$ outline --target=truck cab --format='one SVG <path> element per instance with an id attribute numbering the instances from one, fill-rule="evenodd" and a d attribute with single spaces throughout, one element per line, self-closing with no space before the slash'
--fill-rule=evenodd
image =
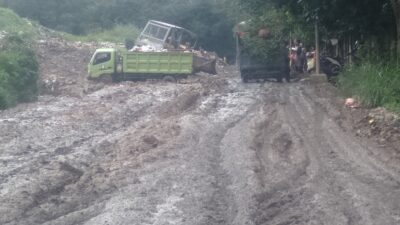
<path id="1" fill-rule="evenodd" d="M 91 59 L 88 67 L 89 79 L 93 79 L 112 76 L 116 73 L 117 61 L 117 50 L 115 49 L 110 48 L 107 48 L 103 49 L 97 49 L 95 53 L 93 55 Z"/>

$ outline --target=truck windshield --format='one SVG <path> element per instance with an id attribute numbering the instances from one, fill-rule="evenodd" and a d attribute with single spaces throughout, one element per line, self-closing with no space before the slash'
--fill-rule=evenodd
<path id="1" fill-rule="evenodd" d="M 111 58 L 111 53 L 109 52 L 99 52 L 101 53 L 97 53 L 94 59 L 93 64 L 94 65 L 95 65 L 109 61 Z"/>

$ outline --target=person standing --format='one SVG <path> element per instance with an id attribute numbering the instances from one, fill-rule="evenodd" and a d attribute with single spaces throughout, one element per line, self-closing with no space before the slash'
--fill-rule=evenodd
<path id="1" fill-rule="evenodd" d="M 301 67 L 301 71 L 302 73 L 306 73 L 308 72 L 307 57 L 307 51 L 305 47 L 303 47 L 302 46 L 300 55 Z"/>
<path id="2" fill-rule="evenodd" d="M 303 59 L 302 55 L 303 49 L 303 45 L 299 40 L 298 42 L 298 46 L 296 48 L 296 67 L 295 67 L 297 72 L 302 72 L 303 68 Z"/>

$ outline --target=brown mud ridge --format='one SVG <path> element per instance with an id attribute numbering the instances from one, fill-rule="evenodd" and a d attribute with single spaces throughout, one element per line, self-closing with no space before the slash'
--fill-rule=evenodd
<path id="1" fill-rule="evenodd" d="M 304 83 L 283 84 L 271 83 L 241 83 L 237 72 L 232 67 L 221 70 L 218 76 L 193 76 L 176 85 L 157 81 L 111 84 L 89 83 L 89 93 L 83 94 L 86 66 L 96 46 L 77 43 L 72 44 L 56 38 L 48 38 L 38 43 L 43 95 L 36 103 L 21 105 L 15 108 L 0 112 L 0 225 L 30 225 L 34 224 L 57 225 L 104 225 L 108 224 L 151 225 L 181 224 L 185 225 L 244 224 L 325 224 L 400 225 L 400 149 L 397 121 L 381 111 L 375 112 L 362 109 L 350 110 L 343 107 L 344 103 L 329 86 L 314 86 Z"/>
<path id="2" fill-rule="evenodd" d="M 41 31 L 41 38 L 37 41 L 36 50 L 39 62 L 40 78 L 40 89 L 42 95 L 51 95 L 56 96 L 65 95 L 75 97 L 82 97 L 89 87 L 89 93 L 104 87 L 104 85 L 100 83 L 91 82 L 86 79 L 87 75 L 87 66 L 93 54 L 97 48 L 108 47 L 115 47 L 115 44 L 107 43 L 99 43 L 95 42 L 91 43 L 75 42 L 66 41 L 58 35 L 49 33 L 51 31 Z"/>

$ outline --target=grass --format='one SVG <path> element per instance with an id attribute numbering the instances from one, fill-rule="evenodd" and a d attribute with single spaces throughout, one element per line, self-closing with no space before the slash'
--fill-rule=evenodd
<path id="1" fill-rule="evenodd" d="M 107 30 L 96 32 L 90 33 L 84 36 L 80 36 L 64 33 L 63 36 L 66 40 L 72 41 L 93 42 L 105 42 L 120 43 L 124 43 L 126 39 L 128 39 L 135 40 L 138 36 L 140 32 L 139 29 L 132 25 L 116 25 L 115 27 L 109 30 Z"/>
<path id="2" fill-rule="evenodd" d="M 20 17 L 11 10 L 3 8 L 0 7 L 0 31 L 8 33 L 17 33 L 20 35 L 28 36 L 31 37 L 36 34 L 36 30 L 35 24 L 27 20 Z"/>
<path id="3" fill-rule="evenodd" d="M 400 112 L 400 68 L 395 64 L 365 63 L 359 66 L 353 66 L 347 69 L 339 78 L 339 86 L 341 91 L 347 96 L 351 97 L 355 96 L 359 97 L 363 105 L 370 107 L 378 107 L 382 106 L 398 113 Z"/>

